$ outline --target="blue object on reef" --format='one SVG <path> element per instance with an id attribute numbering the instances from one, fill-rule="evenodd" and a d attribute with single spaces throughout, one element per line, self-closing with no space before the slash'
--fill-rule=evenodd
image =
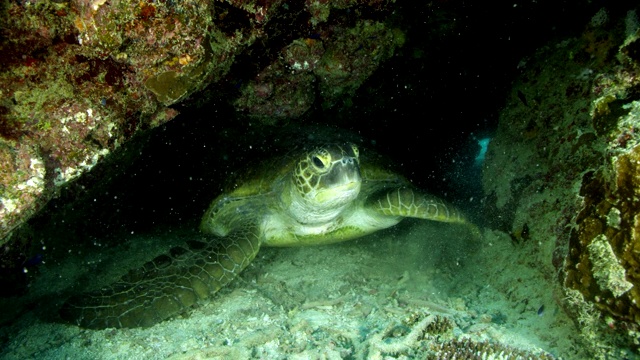
<path id="1" fill-rule="evenodd" d="M 480 166 L 484 161 L 488 147 L 489 143 L 490 143 L 491 139 L 490 137 L 487 137 L 479 139 L 478 138 L 477 142 L 480 147 L 480 149 L 475 159 L 474 158 L 474 163 L 476 166 Z"/>

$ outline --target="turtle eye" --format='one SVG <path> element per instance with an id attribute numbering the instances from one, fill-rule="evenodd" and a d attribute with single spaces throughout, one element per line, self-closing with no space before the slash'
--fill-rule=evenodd
<path id="1" fill-rule="evenodd" d="M 313 156 L 312 160 L 314 165 L 318 168 L 320 169 L 324 169 L 325 165 L 321 159 L 317 156 Z"/>
<path id="2" fill-rule="evenodd" d="M 312 153 L 308 155 L 307 159 L 312 163 L 314 168 L 322 172 L 328 171 L 330 167 L 332 160 L 330 153 L 324 149 L 317 149 Z"/>

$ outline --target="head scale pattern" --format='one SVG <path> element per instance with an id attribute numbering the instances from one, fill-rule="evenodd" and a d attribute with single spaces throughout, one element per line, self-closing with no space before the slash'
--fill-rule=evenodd
<path id="1" fill-rule="evenodd" d="M 330 186 L 338 181 L 339 172 L 344 172 L 344 167 L 350 167 L 359 174 L 359 150 L 353 143 L 340 145 L 336 144 L 317 147 L 306 153 L 297 165 L 294 174 L 294 180 L 297 190 L 304 195 L 308 195 L 325 187 Z"/>

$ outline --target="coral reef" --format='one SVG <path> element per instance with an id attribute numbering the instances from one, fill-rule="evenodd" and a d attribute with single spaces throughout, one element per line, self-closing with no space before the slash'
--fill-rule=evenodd
<path id="1" fill-rule="evenodd" d="M 578 229 L 572 233 L 569 258 L 567 264 L 567 285 L 580 291 L 588 299 L 617 319 L 628 321 L 636 328 L 640 323 L 640 310 L 636 304 L 640 299 L 640 278 L 638 272 L 640 239 L 637 238 L 638 230 L 637 214 L 640 209 L 637 194 L 640 190 L 638 162 L 640 158 L 640 146 L 635 146 L 612 158 L 612 163 L 601 167 L 598 171 L 585 175 L 581 192 L 584 197 L 585 205 L 577 219 Z"/>
<path id="2" fill-rule="evenodd" d="M 598 97 L 593 101 L 590 113 L 595 130 L 606 140 L 601 163 L 583 176 L 580 195 L 584 197 L 584 204 L 576 220 L 577 228 L 571 232 L 570 250 L 566 265 L 566 285 L 581 292 L 585 299 L 591 302 L 611 320 L 607 322 L 609 327 L 615 327 L 616 321 L 632 335 L 640 326 L 640 293 L 639 254 L 640 244 L 638 222 L 640 183 L 640 149 L 636 127 L 640 119 L 638 97 L 640 64 L 631 49 L 638 46 L 638 21 L 635 11 L 630 11 L 626 14 L 624 32 L 625 38 L 620 47 L 615 68 L 596 77 L 591 91 Z M 637 345 L 637 339 L 632 340 Z"/>
<path id="3" fill-rule="evenodd" d="M 330 108 L 339 98 L 351 96 L 358 87 L 370 76 L 380 63 L 393 55 L 395 48 L 404 45 L 404 36 L 401 31 L 387 28 L 383 23 L 368 21 L 363 21 L 356 24 L 356 26 L 343 32 L 341 37 L 328 46 L 319 66 L 315 71 L 319 79 L 319 90 L 324 100 L 323 105 Z"/>
<path id="4" fill-rule="evenodd" d="M 278 120 L 294 118 L 302 115 L 311 108 L 315 100 L 314 84 L 316 80 L 311 71 L 316 67 L 324 50 L 322 42 L 312 39 L 297 39 L 283 49 L 284 55 L 282 60 L 269 65 L 258 74 L 252 82 L 242 88 L 241 95 L 234 104 L 237 109 L 255 118 L 259 118 L 264 121 L 272 123 Z"/>
<path id="5" fill-rule="evenodd" d="M 369 20 L 360 20 L 353 27 L 347 28 L 336 26 L 313 37 L 295 39 L 282 50 L 282 56 L 262 70 L 253 80 L 243 87 L 241 95 L 235 103 L 235 108 L 250 116 L 272 122 L 282 119 L 288 119 L 301 116 L 318 101 L 325 108 L 334 106 L 340 99 L 349 99 L 366 79 L 376 70 L 381 63 L 393 55 L 397 47 L 401 47 L 404 42 L 404 35 L 400 30 L 391 28 L 380 22 Z"/>
<path id="6" fill-rule="evenodd" d="M 558 300 L 574 317 L 589 349 L 595 357 L 620 356 L 608 352 L 605 343 L 638 346 L 637 330 L 640 325 L 639 303 L 640 291 L 638 222 L 640 183 L 640 149 L 638 142 L 640 66 L 634 49 L 638 46 L 638 24 L 636 12 L 630 9 L 622 18 L 615 18 L 602 8 L 585 27 L 581 37 L 569 39 L 542 47 L 534 58 L 521 61 L 522 76 L 513 89 L 513 95 L 506 109 L 502 112 L 498 132 L 490 144 L 484 171 L 484 185 L 488 198 L 489 224 L 513 236 L 524 249 L 531 240 L 538 243 L 530 258 L 536 267 L 558 275 L 555 290 L 565 300 Z M 528 238 L 515 236 L 527 227 Z"/>
<path id="7" fill-rule="evenodd" d="M 369 341 L 369 348 L 365 358 L 372 359 L 382 359 L 388 356 L 406 355 L 412 358 L 439 359 L 531 359 L 550 360 L 555 358 L 551 355 L 541 351 L 534 352 L 510 347 L 502 344 L 475 340 L 467 336 L 454 336 L 455 323 L 450 317 L 425 313 L 414 312 L 399 325 L 390 325 L 386 330 L 373 336 Z"/>
<path id="8" fill-rule="evenodd" d="M 90 169 L 137 133 L 169 121 L 179 113 L 175 106 L 211 84 L 232 88 L 226 101 L 233 103 L 237 89 L 246 77 L 259 79 L 243 87 L 237 106 L 264 120 L 301 116 L 316 101 L 315 82 L 320 81 L 311 73 L 323 66 L 324 86 L 342 93 L 352 93 L 401 43 L 401 32 L 387 28 L 382 22 L 359 18 L 365 14 L 381 19 L 388 15 L 391 2 L 377 1 L 310 2 L 294 5 L 278 1 L 228 1 L 216 2 L 193 0 L 176 2 L 81 0 L 59 1 L 27 0 L 3 0 L 0 9 L 0 99 L 0 245 L 7 243 L 13 230 L 41 208 L 63 186 Z M 362 63 L 358 59 L 363 51 L 372 54 Z M 348 10 L 356 6 L 364 12 Z"/>
<path id="9" fill-rule="evenodd" d="M 522 360 L 550 360 L 555 358 L 552 355 L 542 352 L 535 353 L 510 347 L 504 345 L 494 344 L 487 342 L 477 342 L 465 339 L 447 341 L 442 343 L 436 354 L 427 356 L 427 359 L 438 359 L 447 360 L 462 359 L 477 360 L 492 359 L 505 360 L 509 359 Z"/>
<path id="10" fill-rule="evenodd" d="M 198 11 L 198 2 L 183 2 L 177 6 L 166 3 L 127 2 L 108 3 L 99 1 L 46 2 L 7 2 L 2 18 L 2 50 L 0 79 L 3 100 L 0 106 L 0 146 L 3 157 L 0 216 L 0 241 L 5 243 L 7 234 L 37 210 L 63 185 L 90 169 L 101 159 L 130 138 L 136 131 L 156 126 L 173 118 L 178 112 L 164 106 L 179 99 L 177 95 L 169 100 L 159 87 L 152 87 L 154 77 L 170 71 L 192 77 L 193 91 L 208 79 L 202 73 L 202 67 L 212 63 L 207 57 L 206 35 L 197 27 L 208 26 L 210 20 L 206 13 Z"/>
<path id="11" fill-rule="evenodd" d="M 599 234 L 587 247 L 589 258 L 592 264 L 592 272 L 595 279 L 601 289 L 611 291 L 616 298 L 621 296 L 632 288 L 634 285 L 627 281 L 625 270 L 618 262 L 614 252 L 609 243 L 605 235 Z"/>

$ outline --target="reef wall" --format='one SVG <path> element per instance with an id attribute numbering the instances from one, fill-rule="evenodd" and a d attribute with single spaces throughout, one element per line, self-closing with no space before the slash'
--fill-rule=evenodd
<path id="1" fill-rule="evenodd" d="M 489 224 L 510 234 L 517 252 L 526 247 L 535 249 L 529 263 L 542 271 L 557 275 L 550 288 L 559 304 L 572 314 L 594 357 L 619 356 L 610 352 L 608 343 L 637 348 L 639 344 L 640 261 L 640 220 L 637 215 L 640 208 L 640 148 L 638 144 L 640 125 L 640 25 L 636 9 L 615 16 L 604 8 L 595 14 L 579 36 L 549 43 L 529 58 L 523 58 L 519 65 L 521 73 L 506 107 L 501 112 L 498 132 L 490 144 L 484 167 L 484 189 L 487 195 L 487 220 Z"/>
<path id="2" fill-rule="evenodd" d="M 347 99 L 363 81 L 404 42 L 403 33 L 384 23 L 392 11 L 393 1 L 286 2 L 282 1 L 184 1 L 26 0 L 1 0 L 0 5 L 0 178 L 0 246 L 9 241 L 13 230 L 28 219 L 65 185 L 87 171 L 136 134 L 169 121 L 179 113 L 178 105 L 207 87 L 217 88 L 215 94 L 250 116 L 260 119 L 279 119 L 300 116 L 316 102 L 328 108 L 337 101 Z M 314 91 L 315 81 L 323 91 Z M 226 96 L 239 91 L 241 96 Z"/>

